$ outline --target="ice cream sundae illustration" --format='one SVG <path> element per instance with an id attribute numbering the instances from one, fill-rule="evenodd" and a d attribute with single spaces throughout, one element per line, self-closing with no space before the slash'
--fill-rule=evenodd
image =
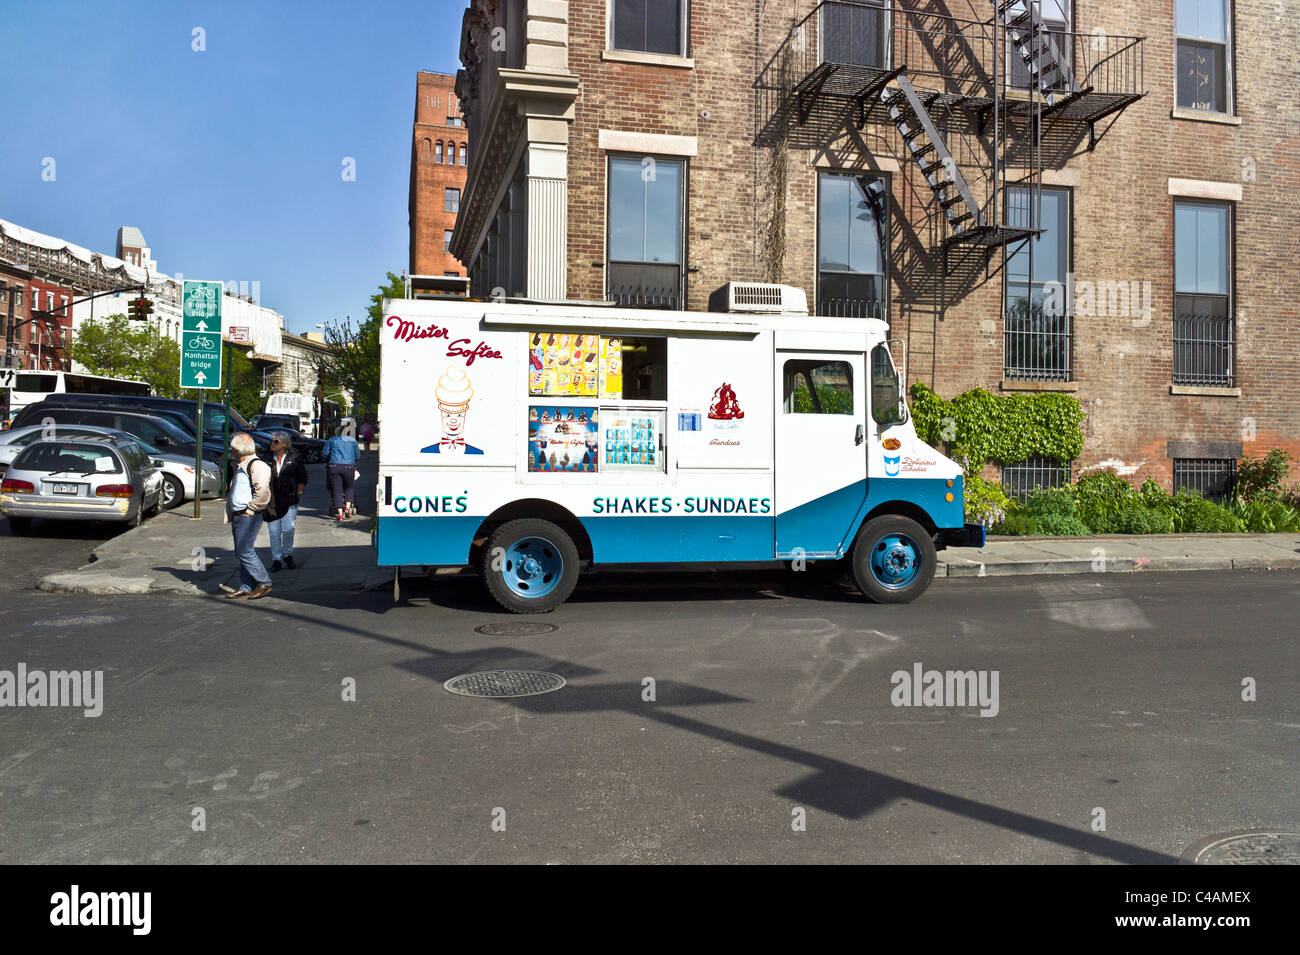
<path id="1" fill-rule="evenodd" d="M 744 412 L 740 409 L 735 392 L 728 383 L 723 383 L 715 392 L 709 409 L 708 418 L 715 420 L 737 420 L 744 418 Z"/>
<path id="2" fill-rule="evenodd" d="M 887 438 L 882 441 L 882 448 L 884 452 L 884 459 L 885 475 L 890 476 L 898 476 L 900 472 L 900 464 L 901 456 L 900 452 L 901 442 L 896 438 Z"/>
<path id="3" fill-rule="evenodd" d="M 442 426 L 442 437 L 440 441 L 422 449 L 422 453 L 461 454 L 483 454 L 481 450 L 466 443 L 464 433 L 468 408 L 474 393 L 470 380 L 463 369 L 449 365 L 438 381 L 435 391 L 435 395 L 440 413 Z"/>

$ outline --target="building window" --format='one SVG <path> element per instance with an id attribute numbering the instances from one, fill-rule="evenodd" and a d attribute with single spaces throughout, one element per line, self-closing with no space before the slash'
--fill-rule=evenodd
<path id="1" fill-rule="evenodd" d="M 821 172 L 818 179 L 818 261 L 817 314 L 841 317 L 867 317 L 884 318 L 887 313 L 886 270 L 888 243 L 887 185 L 885 180 L 874 177 Z"/>
<path id="2" fill-rule="evenodd" d="M 1230 208 L 1226 203 L 1180 202 L 1174 204 L 1174 246 L 1175 270 L 1173 346 L 1173 383 L 1197 386 L 1232 386 L 1234 379 L 1234 333 L 1230 300 Z"/>
<path id="3" fill-rule="evenodd" d="M 445 188 L 445 196 L 444 211 L 449 212 L 458 212 L 460 203 L 460 194 L 461 190 L 457 188 Z"/>
<path id="4" fill-rule="evenodd" d="M 609 298 L 628 306 L 679 308 L 681 300 L 682 228 L 685 163 L 679 160 L 610 157 L 609 165 L 608 260 L 607 277 Z"/>
<path id="5" fill-rule="evenodd" d="M 685 32 L 686 0 L 612 0 L 613 14 L 612 49 L 678 56 L 685 56 Z"/>
<path id="6" fill-rule="evenodd" d="M 1235 491 L 1236 469 L 1236 461 L 1232 459 L 1173 459 L 1173 482 L 1174 490 L 1185 489 L 1198 492 L 1207 499 L 1222 503 L 1226 502 Z"/>
<path id="7" fill-rule="evenodd" d="M 1008 497 L 1022 504 L 1036 490 L 1059 488 L 1069 484 L 1071 479 L 1071 467 L 1068 462 L 1063 465 L 1049 458 L 1038 456 L 1033 456 L 1023 461 L 1002 466 L 1002 487 Z"/>
<path id="8" fill-rule="evenodd" d="M 1070 267 L 1072 237 L 1069 189 L 1051 188 L 1034 189 L 1021 186 L 1007 188 L 1007 225 L 1042 230 L 1037 236 L 1008 247 L 1005 271 L 1004 329 L 1004 376 L 1010 379 L 1050 381 L 1072 381 L 1072 322 L 1066 285 Z"/>
<path id="9" fill-rule="evenodd" d="M 450 253 L 450 248 L 453 234 L 453 230 L 444 230 L 444 253 Z"/>
<path id="10" fill-rule="evenodd" d="M 461 143 L 459 146 L 459 165 L 463 166 L 467 165 L 467 148 L 465 143 Z"/>
<path id="11" fill-rule="evenodd" d="M 434 162 L 439 164 L 443 162 L 443 141 L 437 141 L 435 145 L 434 154 Z"/>
<path id="12" fill-rule="evenodd" d="M 39 308 L 39 291 L 32 287 L 31 294 L 31 309 L 35 310 Z"/>
<path id="13" fill-rule="evenodd" d="M 852 3 L 828 2 L 821 4 L 820 27 L 822 62 L 884 68 L 888 62 L 887 29 L 887 14 L 883 0 L 860 0 Z"/>
<path id="14" fill-rule="evenodd" d="M 1176 0 L 1176 105 L 1180 108 L 1225 113 L 1230 112 L 1229 97 L 1230 20 L 1228 0 Z"/>

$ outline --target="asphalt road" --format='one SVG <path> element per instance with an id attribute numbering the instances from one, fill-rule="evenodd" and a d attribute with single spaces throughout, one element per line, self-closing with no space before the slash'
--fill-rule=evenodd
<path id="1" fill-rule="evenodd" d="M 36 520 L 28 536 L 20 537 L 13 534 L 7 520 L 0 516 L 0 594 L 32 588 L 46 575 L 83 566 L 90 561 L 93 548 L 127 530 L 129 526 L 106 523 Z"/>
<path id="2" fill-rule="evenodd" d="M 0 605 L 0 668 L 103 670 L 102 716 L 67 708 L 0 708 L 0 862 L 669 862 L 1169 862 L 1201 837 L 1230 830 L 1300 826 L 1296 620 L 1300 615 L 1300 573 L 939 580 L 918 603 L 886 609 L 791 576 L 588 578 L 570 603 L 543 619 L 495 614 L 472 578 L 408 582 L 399 604 L 389 591 L 249 603 L 142 597 L 84 598 L 13 592 Z M 895 707 L 891 673 L 929 668 L 998 671 L 997 714 L 982 718 L 974 707 Z M 448 694 L 441 683 L 457 674 L 493 668 L 531 668 L 562 674 L 569 685 L 545 696 L 485 701 Z M 490 637 L 473 627 L 526 620 L 559 626 L 544 636 Z M 1257 702 L 1240 699 L 1246 677 L 1257 679 Z M 644 700 L 646 677 L 655 680 L 655 702 Z M 355 701 L 343 700 L 347 680 L 355 681 Z"/>

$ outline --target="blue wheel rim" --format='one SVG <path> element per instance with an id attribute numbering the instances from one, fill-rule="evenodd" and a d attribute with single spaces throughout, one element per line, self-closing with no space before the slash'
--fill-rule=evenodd
<path id="1" fill-rule="evenodd" d="M 563 557 L 558 547 L 544 538 L 527 537 L 517 541 L 507 549 L 503 558 L 500 572 L 505 583 L 512 593 L 524 598 L 533 599 L 545 597 L 557 588 L 564 571 Z"/>
<path id="2" fill-rule="evenodd" d="M 902 533 L 893 533 L 883 536 L 875 542 L 870 555 L 870 566 L 873 577 L 880 585 L 890 590 L 902 590 L 916 581 L 922 572 L 922 562 L 921 549 L 913 539 Z"/>

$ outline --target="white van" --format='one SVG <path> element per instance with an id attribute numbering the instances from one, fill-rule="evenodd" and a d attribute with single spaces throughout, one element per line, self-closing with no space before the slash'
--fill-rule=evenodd
<path id="1" fill-rule="evenodd" d="M 299 430 L 304 434 L 310 434 L 313 414 L 313 404 L 310 396 L 298 393 L 282 393 L 278 392 L 270 394 L 263 412 L 269 414 L 294 415 L 299 418 Z"/>
<path id="2" fill-rule="evenodd" d="M 706 568 L 761 562 L 843 561 L 863 593 L 878 602 L 909 602 L 926 589 L 935 573 L 937 547 L 983 545 L 983 527 L 964 524 L 961 467 L 919 440 L 910 421 L 885 322 L 871 319 L 817 318 L 801 312 L 768 315 L 673 312 L 578 305 L 527 305 L 428 300 L 385 300 L 381 333 L 380 463 L 376 544 L 380 566 L 472 566 L 502 608 L 520 613 L 549 611 L 569 597 L 581 569 L 692 563 Z M 798 290 L 765 285 L 798 302 Z"/>

